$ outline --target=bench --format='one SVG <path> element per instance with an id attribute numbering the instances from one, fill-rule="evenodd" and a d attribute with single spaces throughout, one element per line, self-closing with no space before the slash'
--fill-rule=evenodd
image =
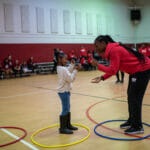
<path id="1" fill-rule="evenodd" d="M 43 62 L 41 63 L 35 63 L 36 67 L 35 72 L 38 74 L 47 74 L 51 73 L 54 66 L 54 62 Z"/>

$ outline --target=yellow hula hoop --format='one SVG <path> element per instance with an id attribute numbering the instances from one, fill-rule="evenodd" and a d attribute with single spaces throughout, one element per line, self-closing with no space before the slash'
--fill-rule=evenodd
<path id="1" fill-rule="evenodd" d="M 89 128 L 87 126 L 75 123 L 71 125 L 74 125 L 79 126 L 84 128 L 88 131 L 88 135 L 84 138 L 79 141 L 74 142 L 69 144 L 59 145 L 44 145 L 40 144 L 35 141 L 34 141 L 33 137 L 38 133 L 46 129 L 51 128 L 58 126 L 60 125 L 58 124 L 54 125 L 46 127 L 46 128 L 39 129 L 39 130 L 32 134 L 31 139 L 32 142 L 37 145 L 41 147 L 46 147 L 44 148 L 48 147 L 46 148 L 50 147 L 49 148 L 64 147 L 77 144 L 83 142 L 84 141 L 90 136 L 91 132 Z"/>

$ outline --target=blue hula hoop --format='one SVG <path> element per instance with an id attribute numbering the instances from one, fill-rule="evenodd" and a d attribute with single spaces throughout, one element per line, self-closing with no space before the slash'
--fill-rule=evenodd
<path id="1" fill-rule="evenodd" d="M 101 137 L 112 140 L 126 141 L 137 141 L 145 139 L 149 137 L 150 137 L 150 135 L 145 136 L 141 138 L 128 139 L 120 138 L 116 138 L 105 136 L 97 132 L 96 129 L 97 127 L 102 125 L 103 124 L 110 122 L 124 121 L 128 121 L 126 120 L 107 120 L 109 121 L 105 121 L 98 124 L 94 127 L 94 130 L 95 134 Z M 149 124 L 143 122 L 141 123 L 147 126 L 150 127 L 150 124 Z"/>

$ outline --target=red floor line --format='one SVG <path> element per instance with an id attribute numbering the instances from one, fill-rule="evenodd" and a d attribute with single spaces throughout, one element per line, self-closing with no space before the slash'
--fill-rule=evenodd
<path id="1" fill-rule="evenodd" d="M 88 119 L 92 122 L 97 125 L 98 123 L 93 119 L 92 118 L 89 113 L 89 112 L 91 109 L 92 108 L 96 105 L 100 103 L 106 102 L 107 101 L 112 99 L 107 99 L 109 100 L 104 100 L 91 105 L 91 106 L 88 107 L 86 111 L 86 115 Z M 102 125 L 100 126 L 108 130 L 118 133 L 128 136 L 140 138 L 143 138 L 140 136 L 132 135 L 126 134 L 116 130 L 106 127 Z M 150 138 L 146 138 L 149 140 L 150 140 Z"/>
<path id="2" fill-rule="evenodd" d="M 7 129 L 5 128 L 9 129 L 7 128 L 12 129 L 16 129 L 20 130 L 24 132 L 24 135 L 20 138 L 14 141 L 10 142 L 9 143 L 0 145 L 0 147 L 2 147 L 10 145 L 15 143 L 23 139 L 27 136 L 27 131 L 25 129 L 18 127 L 14 127 L 8 126 L 10 127 L 6 126 L 2 126 L 4 127 L 0 127 L 0 129 L 4 129 L 2 128 Z"/>

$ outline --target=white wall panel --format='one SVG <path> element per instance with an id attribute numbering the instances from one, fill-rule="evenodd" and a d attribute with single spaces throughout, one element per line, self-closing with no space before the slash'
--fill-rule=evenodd
<path id="1" fill-rule="evenodd" d="M 89 35 L 93 34 L 93 21 L 92 14 L 88 13 L 86 15 L 87 29 L 87 34 Z"/>
<path id="2" fill-rule="evenodd" d="M 58 11 L 55 9 L 50 9 L 50 19 L 51 29 L 51 33 L 58 33 Z"/>
<path id="3" fill-rule="evenodd" d="M 13 4 L 4 4 L 4 17 L 5 31 L 8 32 L 13 32 L 14 30 L 14 17 Z"/>
<path id="4" fill-rule="evenodd" d="M 76 34 L 82 34 L 82 16 L 81 12 L 77 12 L 76 10 L 75 15 L 75 30 Z"/>
<path id="5" fill-rule="evenodd" d="M 102 18 L 100 14 L 97 14 L 96 17 L 97 31 L 98 36 L 100 34 L 102 34 Z"/>
<path id="6" fill-rule="evenodd" d="M 26 33 L 30 32 L 30 18 L 29 5 L 22 5 L 21 7 L 20 5 L 21 17 L 21 29 L 22 27 L 21 31 Z"/>
<path id="7" fill-rule="evenodd" d="M 67 10 L 63 10 L 63 16 L 64 30 L 65 35 L 66 34 L 70 34 L 71 32 L 71 27 L 70 16 L 70 12 Z"/>
<path id="8" fill-rule="evenodd" d="M 102 29 L 101 33 L 103 34 L 107 34 L 107 25 L 106 16 L 103 15 L 102 18 Z"/>
<path id="9" fill-rule="evenodd" d="M 110 17 L 108 16 L 106 16 L 106 34 L 111 35 L 111 29 L 112 21 Z"/>
<path id="10" fill-rule="evenodd" d="M 138 43 L 145 43 L 143 42 L 148 43 L 146 42 L 150 43 L 150 1 L 148 0 L 138 0 L 140 4 L 144 7 L 142 8 L 141 9 L 141 21 L 138 23 L 140 24 L 134 25 L 133 26 L 136 33 L 135 41 Z"/>
<path id="11" fill-rule="evenodd" d="M 0 32 L 4 32 L 4 10 L 3 5 L 0 5 L 0 21 L 1 19 L 0 24 Z"/>
<path id="12" fill-rule="evenodd" d="M 44 13 L 44 9 L 42 8 L 36 8 L 36 12 L 37 24 L 37 32 L 40 33 L 44 33 L 45 31 L 45 24 Z"/>
<path id="13" fill-rule="evenodd" d="M 130 21 L 130 17 L 128 13 L 128 6 L 123 1 L 119 0 L 107 0 L 107 2 L 98 0 L 91 1 L 87 0 L 82 1 L 80 0 L 0 0 L 0 43 L 4 42 L 23 42 L 39 42 L 46 43 L 44 42 L 61 43 L 74 43 L 74 42 L 78 43 L 82 42 L 87 43 L 93 43 L 93 41 L 98 34 L 105 34 L 109 33 L 115 37 L 115 40 L 125 42 L 133 42 L 133 35 L 135 35 L 133 31 L 134 27 L 132 25 Z M 138 33 L 140 37 L 143 32 L 143 26 L 141 23 L 141 27 Z M 150 9 L 148 8 L 144 14 L 148 14 Z M 108 20 L 106 16 L 110 17 Z M 5 7 L 4 4 L 8 4 Z"/>

